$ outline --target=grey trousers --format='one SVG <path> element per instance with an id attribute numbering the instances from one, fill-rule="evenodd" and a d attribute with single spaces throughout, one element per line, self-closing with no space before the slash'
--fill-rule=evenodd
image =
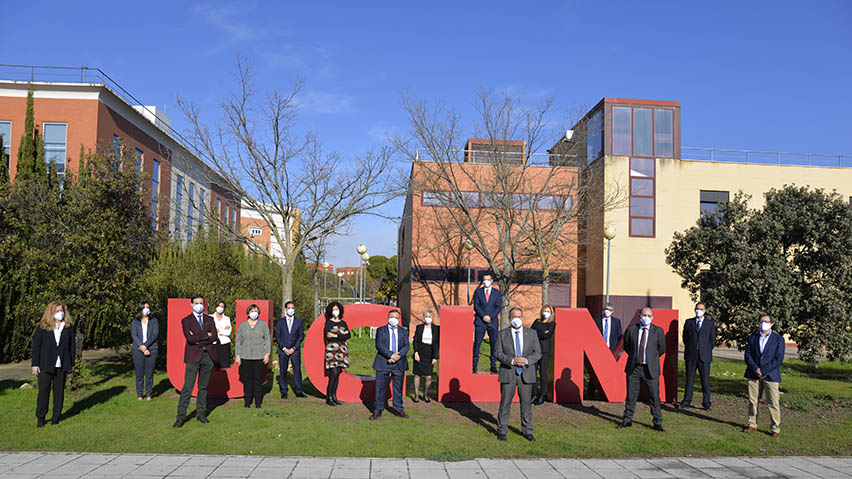
<path id="1" fill-rule="evenodd" d="M 521 418 L 521 426 L 523 434 L 533 434 L 532 417 L 532 395 L 535 384 L 523 384 L 521 376 L 516 375 L 512 375 L 510 382 L 500 383 L 501 398 L 499 407 L 497 433 L 503 435 L 507 434 L 511 405 L 516 389 L 518 392 L 520 402 Z"/>
<path id="2" fill-rule="evenodd" d="M 192 392 L 195 385 L 197 374 L 198 386 L 198 391 L 196 403 L 196 416 L 203 416 L 206 412 L 207 389 L 213 366 L 213 361 L 205 350 L 199 363 L 185 363 L 186 368 L 184 384 L 180 394 L 177 413 L 177 418 L 184 419 L 190 402 Z"/>
<path id="3" fill-rule="evenodd" d="M 639 394 L 641 385 L 645 385 L 648 393 L 648 397 L 654 425 L 662 425 L 661 407 L 659 389 L 659 377 L 652 378 L 647 366 L 639 364 L 627 375 L 627 397 L 625 403 L 625 408 L 623 418 L 623 422 L 632 422 L 634 415 L 636 402 Z"/>

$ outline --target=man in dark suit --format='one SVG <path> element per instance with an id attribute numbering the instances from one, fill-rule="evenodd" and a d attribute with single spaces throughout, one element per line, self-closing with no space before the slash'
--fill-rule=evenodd
<path id="1" fill-rule="evenodd" d="M 605 303 L 602 315 L 593 319 L 605 343 L 613 354 L 622 337 L 622 324 L 620 319 L 613 316 L 614 310 L 614 306 L 610 303 Z M 594 386 L 598 381 L 596 376 L 593 371 L 590 371 L 590 377 L 586 397 L 590 398 L 594 397 L 596 390 Z"/>
<path id="2" fill-rule="evenodd" d="M 650 308 L 646 307 L 641 310 L 640 317 L 640 323 L 629 326 L 624 335 L 624 350 L 628 357 L 625 369 L 627 376 L 627 396 L 622 423 L 617 426 L 619 429 L 632 426 L 636 401 L 638 397 L 641 385 L 645 385 L 648 393 L 655 430 L 663 433 L 659 387 L 660 365 L 660 358 L 666 351 L 666 344 L 664 330 L 658 326 L 651 324 L 653 317 L 653 312 Z"/>
<path id="3" fill-rule="evenodd" d="M 301 345 L 305 336 L 303 321 L 295 316 L 295 303 L 289 300 L 285 305 L 285 317 L 278 320 L 275 329 L 275 336 L 278 347 L 279 369 L 279 386 L 281 398 L 287 398 L 287 377 L 288 363 L 292 364 L 293 370 L 294 389 L 296 397 L 302 398 L 306 397 L 303 391 L 301 368 Z"/>
<path id="4" fill-rule="evenodd" d="M 182 319 L 182 330 L 186 341 L 184 357 L 185 367 L 185 378 L 178 405 L 177 418 L 174 427 L 179 428 L 185 423 L 186 414 L 197 376 L 198 386 L 198 391 L 196 403 L 196 418 L 203 423 L 209 423 L 206 412 L 207 389 L 214 362 L 218 359 L 217 348 L 213 347 L 218 342 L 218 338 L 213 317 L 204 314 L 204 298 L 200 295 L 196 295 L 191 298 L 193 312 Z"/>
<path id="5" fill-rule="evenodd" d="M 501 330 L 495 342 L 496 355 L 501 365 L 498 377 L 500 385 L 501 396 L 498 414 L 498 421 L 497 432 L 498 440 L 505 441 L 508 430 L 512 400 L 517 389 L 520 405 L 522 434 L 529 441 L 535 441 L 532 423 L 532 396 L 536 381 L 536 370 L 535 365 L 541 358 L 542 354 L 537 332 L 523 326 L 523 311 L 519 308 L 510 309 L 511 327 Z"/>
<path id="6" fill-rule="evenodd" d="M 780 368 L 783 362 L 785 351 L 785 342 L 781 335 L 772 331 L 775 322 L 769 315 L 765 315 L 760 318 L 760 332 L 750 335 L 744 356 L 747 367 L 745 376 L 748 380 L 749 401 L 748 414 L 748 425 L 743 432 L 752 432 L 757 430 L 757 424 L 758 402 L 762 392 L 765 392 L 771 421 L 770 429 L 772 437 L 778 437 L 780 433 L 780 421 L 779 384 L 781 380 Z"/>
<path id="7" fill-rule="evenodd" d="M 494 344 L 496 340 L 500 322 L 499 317 L 502 307 L 502 299 L 501 292 L 492 286 L 493 277 L 489 272 L 483 275 L 483 286 L 475 290 L 473 302 L 475 315 L 474 324 L 475 335 L 473 353 L 473 373 L 477 372 L 480 348 L 484 337 L 487 331 L 490 344 L 490 369 L 491 373 L 497 373 L 495 350 Z"/>
<path id="8" fill-rule="evenodd" d="M 388 324 L 377 329 L 375 341 L 377 351 L 372 368 L 376 371 L 376 386 L 374 411 L 368 419 L 373 420 L 380 418 L 386 406 L 386 394 L 389 380 L 392 382 L 393 413 L 403 418 L 409 418 L 403 409 L 403 384 L 405 373 L 408 369 L 407 354 L 410 348 L 408 331 L 400 325 L 400 312 L 394 309 L 388 312 Z"/>
<path id="9" fill-rule="evenodd" d="M 716 345 L 717 331 L 713 320 L 705 317 L 706 307 L 703 302 L 698 302 L 695 307 L 696 316 L 685 321 L 682 337 L 684 345 L 684 355 L 686 371 L 686 380 L 684 396 L 682 401 L 678 406 L 679 410 L 689 407 L 693 398 L 695 372 L 697 367 L 700 376 L 703 396 L 702 406 L 707 411 L 711 411 L 710 384 L 710 367 L 713 351 Z"/>

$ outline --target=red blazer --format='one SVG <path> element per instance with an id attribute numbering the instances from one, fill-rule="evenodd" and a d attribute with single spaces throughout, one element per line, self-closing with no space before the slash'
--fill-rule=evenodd
<path id="1" fill-rule="evenodd" d="M 215 361 L 218 359 L 217 348 L 211 347 L 218 342 L 218 338 L 213 317 L 206 314 L 202 314 L 204 327 L 203 331 L 194 313 L 192 313 L 182 319 L 182 328 L 186 343 L 184 357 L 184 363 L 196 363 L 201 361 L 203 353 L 203 348 L 205 347 L 211 359 Z"/>

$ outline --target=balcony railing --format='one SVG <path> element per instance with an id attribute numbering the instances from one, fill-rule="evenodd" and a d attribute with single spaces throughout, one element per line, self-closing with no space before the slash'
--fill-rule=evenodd
<path id="1" fill-rule="evenodd" d="M 681 147 L 681 160 L 699 161 L 772 165 L 804 166 L 821 167 L 852 168 L 852 155 L 834 155 L 807 153 L 779 152 L 752 150 L 705 148 L 692 147 Z"/>

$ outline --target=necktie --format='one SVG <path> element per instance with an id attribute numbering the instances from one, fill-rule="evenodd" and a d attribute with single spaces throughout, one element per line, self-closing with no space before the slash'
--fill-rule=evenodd
<path id="1" fill-rule="evenodd" d="M 701 330 L 703 320 L 699 319 L 697 322 L 697 326 L 699 331 Z"/>
<path id="2" fill-rule="evenodd" d="M 518 357 L 522 356 L 521 346 L 520 345 L 519 335 L 520 331 L 515 331 L 515 347 L 516 357 Z M 520 366 L 516 366 L 515 369 L 516 375 L 521 375 L 522 371 L 522 367 Z"/>
<path id="3" fill-rule="evenodd" d="M 398 345 L 397 346 L 396 332 L 396 328 L 391 328 L 391 330 L 392 350 L 391 348 L 392 353 L 396 353 Z"/>
<path id="4" fill-rule="evenodd" d="M 199 325 L 203 331 L 204 328 L 203 323 L 203 317 L 202 315 L 198 315 L 198 319 Z"/>
<path id="5" fill-rule="evenodd" d="M 485 291 L 485 295 L 486 303 L 488 303 L 490 295 L 490 289 L 487 288 Z"/>
<path id="6" fill-rule="evenodd" d="M 609 318 L 605 318 L 604 321 L 604 329 L 603 334 L 607 347 L 609 347 L 609 335 L 610 337 L 609 330 Z"/>
<path id="7" fill-rule="evenodd" d="M 642 332 L 640 337 L 639 352 L 639 359 L 641 364 L 646 364 L 645 351 L 645 347 L 647 328 L 641 328 Z"/>

